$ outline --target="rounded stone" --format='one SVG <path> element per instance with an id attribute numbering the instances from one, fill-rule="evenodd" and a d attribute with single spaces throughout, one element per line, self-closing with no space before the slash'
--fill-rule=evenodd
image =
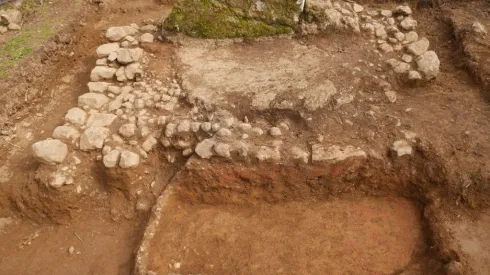
<path id="1" fill-rule="evenodd" d="M 283 135 L 282 134 L 282 133 L 280 129 L 281 128 L 276 127 L 272 127 L 269 132 L 271 136 L 275 137 Z"/>
<path id="2" fill-rule="evenodd" d="M 140 162 L 140 155 L 133 152 L 125 150 L 126 151 L 121 152 L 119 164 L 121 168 L 132 168 L 138 166 Z"/>
<path id="3" fill-rule="evenodd" d="M 55 139 L 51 139 L 49 140 L 45 140 L 36 142 L 32 146 L 32 151 L 34 156 L 39 162 L 52 165 L 57 164 L 63 162 L 66 157 L 68 153 L 68 146 L 59 140 Z"/>

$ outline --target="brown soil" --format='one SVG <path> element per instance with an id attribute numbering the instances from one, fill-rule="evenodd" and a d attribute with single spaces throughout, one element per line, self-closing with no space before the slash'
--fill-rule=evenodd
<path id="1" fill-rule="evenodd" d="M 66 225 L 40 225 L 24 220 L 14 220 L 12 224 L 5 226 L 4 231 L 0 230 L 0 266 L 0 274 L 20 274 L 24 275 L 37 274 L 89 274 L 93 275 L 118 274 L 132 274 L 134 262 L 134 249 L 140 241 L 141 219 L 131 220 L 112 221 L 105 210 L 90 209 L 91 212 L 81 213 L 79 217 Z M 73 254 L 69 252 L 70 246 L 74 248 Z"/>
<path id="2" fill-rule="evenodd" d="M 273 204 L 261 203 L 248 207 L 233 205 L 185 204 L 175 199 L 169 200 L 166 208 L 162 215 L 166 217 L 156 234 L 150 266 L 152 270 L 160 274 L 174 273 L 191 274 L 200 273 L 211 274 L 396 274 L 409 271 L 421 274 L 440 274 L 428 266 L 420 209 L 404 198 L 360 198 L 340 199 L 329 201 L 313 201 L 291 202 Z"/>

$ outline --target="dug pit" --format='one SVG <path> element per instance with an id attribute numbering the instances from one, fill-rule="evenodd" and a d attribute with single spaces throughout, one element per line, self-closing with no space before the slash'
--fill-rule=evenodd
<path id="1" fill-rule="evenodd" d="M 245 164 L 214 162 L 191 159 L 183 170 L 177 174 L 155 207 L 137 258 L 137 274 L 344 274 L 443 274 L 446 260 L 439 250 L 447 245 L 438 242 L 434 234 L 432 222 L 438 214 L 426 210 L 435 206 L 427 200 L 427 194 L 437 192 L 437 174 L 427 175 L 417 156 L 413 161 L 397 160 L 393 168 L 384 168 L 372 158 L 365 159 L 356 157 L 332 164 L 317 167 L 271 163 L 267 164 Z M 430 170 L 437 173 L 438 166 L 428 165 Z M 410 171 L 421 171 L 418 175 L 410 175 Z"/>
<path id="2" fill-rule="evenodd" d="M 187 203 L 172 196 L 163 212 L 164 220 L 159 227 L 151 251 L 150 268 L 158 274 L 178 273 L 183 274 L 319 274 L 397 274 L 408 269 L 425 274 L 438 274 L 430 269 L 421 219 L 421 210 L 417 205 L 401 197 L 361 198 L 348 198 L 329 200 L 311 200 L 274 203 L 257 202 L 253 205 Z"/>

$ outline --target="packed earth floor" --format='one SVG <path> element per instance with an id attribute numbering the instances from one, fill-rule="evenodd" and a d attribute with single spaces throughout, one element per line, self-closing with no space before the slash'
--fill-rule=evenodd
<path id="1" fill-rule="evenodd" d="M 0 274 L 135 274 L 139 275 L 238 274 L 490 274 L 490 3 L 486 1 L 343 1 L 317 0 L 297 1 L 300 9 L 290 33 L 257 37 L 201 38 L 188 31 L 174 20 L 187 2 L 142 0 L 0 1 Z M 259 11 L 272 1 L 255 1 L 253 7 Z"/>

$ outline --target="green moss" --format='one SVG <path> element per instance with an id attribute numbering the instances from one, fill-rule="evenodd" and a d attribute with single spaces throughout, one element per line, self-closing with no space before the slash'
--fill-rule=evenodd
<path id="1" fill-rule="evenodd" d="M 231 2 L 225 3 L 209 0 L 183 0 L 176 4 L 168 18 L 164 21 L 163 26 L 166 30 L 178 32 L 182 32 L 189 36 L 207 38 L 255 37 L 291 33 L 293 25 L 293 16 L 291 20 L 277 20 L 283 16 L 278 14 L 278 9 L 273 12 L 265 12 L 259 15 L 250 14 L 252 2 L 248 0 L 235 0 Z M 280 12 L 289 15 L 291 15 L 285 10 Z M 266 8 L 266 11 L 270 10 Z"/>

